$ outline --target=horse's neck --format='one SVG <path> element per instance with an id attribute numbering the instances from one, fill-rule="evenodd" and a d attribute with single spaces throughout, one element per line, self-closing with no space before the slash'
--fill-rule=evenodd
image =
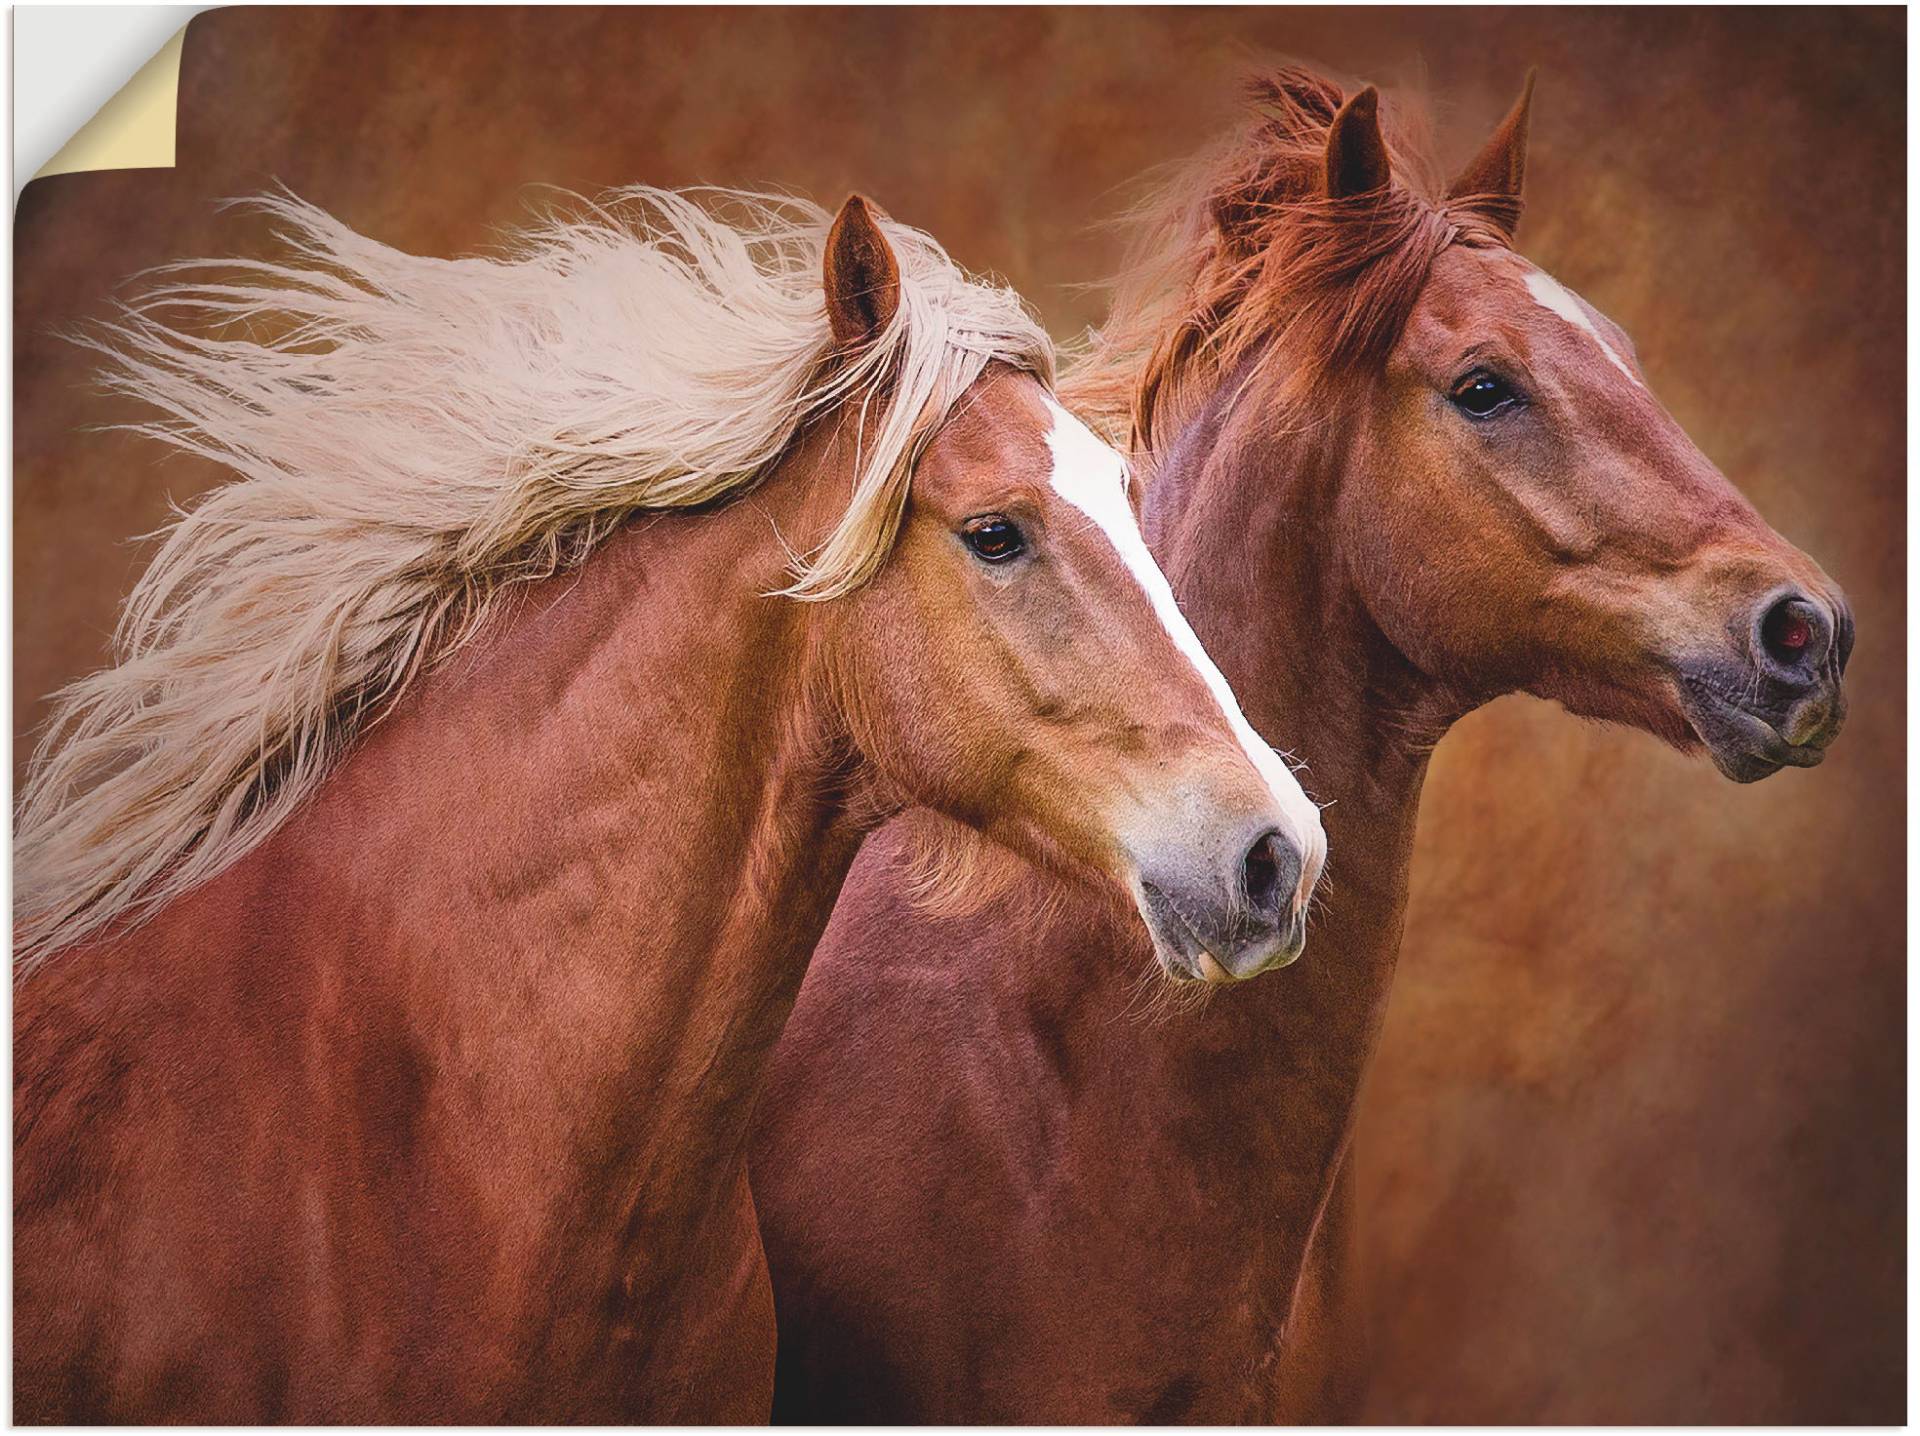
<path id="1" fill-rule="evenodd" d="M 1347 453 L 1333 427 L 1317 442 L 1279 444 L 1221 399 L 1202 413 L 1188 442 L 1176 442 L 1149 490 L 1149 529 L 1157 556 L 1172 576 L 1182 605 L 1262 734 L 1305 765 L 1301 780 L 1324 808 L 1330 858 L 1305 953 L 1295 967 L 1218 996 L 1200 1014 L 1165 1028 L 1170 1067 L 1207 1083 L 1205 1106 L 1220 1131 L 1221 1149 L 1242 1163 L 1251 1143 L 1262 1160 L 1241 1167 L 1278 1186 L 1280 1219 L 1266 1248 L 1269 1283 L 1289 1294 L 1345 1152 L 1360 1081 L 1380 1029 L 1402 930 L 1414 828 L 1428 753 L 1460 709 L 1456 698 L 1415 670 L 1379 633 L 1351 579 L 1355 556 L 1342 552 L 1337 506 Z M 1220 1062 L 1190 1060 L 1200 1045 Z"/>
<path id="2" fill-rule="evenodd" d="M 77 952 L 62 961 L 139 964 L 152 982 L 186 981 L 163 966 L 184 953 L 218 1014 L 220 988 L 273 994 L 274 1017 L 244 1032 L 207 1027 L 197 1040 L 289 1049 L 268 1055 L 385 1099 L 394 1052 L 431 1078 L 434 1151 L 523 1172 L 529 1233 L 562 1209 L 584 1243 L 610 1231 L 658 1233 L 690 1204 L 725 1201 L 759 1077 L 859 839 L 844 810 L 844 753 L 817 691 L 822 607 L 761 596 L 780 582 L 784 557 L 769 519 L 802 538 L 810 531 L 763 492 L 717 512 L 641 519 L 608 541 L 580 572 L 533 588 L 470 647 L 453 656 L 351 752 L 313 800 L 255 853 L 125 937 L 122 952 Z M 369 1031 L 393 1040 L 369 1049 Z"/>
<path id="3" fill-rule="evenodd" d="M 1339 893 L 1362 887 L 1376 898 L 1404 889 L 1406 853 L 1390 836 L 1410 839 L 1428 753 L 1466 704 L 1410 665 L 1375 626 L 1352 576 L 1366 556 L 1347 553 L 1338 508 L 1346 467 L 1354 460 L 1334 423 L 1312 438 L 1276 440 L 1260 422 L 1258 401 L 1237 402 L 1240 385 L 1230 380 L 1169 449 L 1148 490 L 1146 525 L 1149 541 L 1205 645 L 1218 662 L 1256 729 L 1303 767 L 1302 784 L 1324 805 L 1331 840 L 1343 830 L 1353 836 L 1330 843 L 1329 890 Z M 1315 945 L 1329 927 L 1324 917 L 1313 925 Z"/>
<path id="4" fill-rule="evenodd" d="M 717 1161 L 736 1153 L 766 1053 L 787 1016 L 811 948 L 858 844 L 837 768 L 846 755 L 820 693 L 819 655 L 809 629 L 824 610 L 765 595 L 780 582 L 783 555 L 757 499 L 714 514 L 656 518 L 614 541 L 571 591 L 500 638 L 496 651 L 515 676 L 496 686 L 485 660 L 418 710 L 411 745 L 441 753 L 448 787 L 466 789 L 457 804 L 431 802 L 419 817 L 470 815 L 439 889 L 478 895 L 459 905 L 462 945 L 487 949 L 483 964 L 464 959 L 448 974 L 474 1023 L 510 1025 L 524 1050 L 572 1054 L 569 1076 L 519 1100 L 552 1103 L 556 1120 L 596 1089 L 642 1099 L 642 1105 L 607 1112 L 609 1150 L 625 1153 L 636 1181 L 663 1164 L 681 1171 L 704 1144 Z M 391 755 L 396 779 L 428 755 Z M 396 849 L 433 831 L 395 834 Z"/>

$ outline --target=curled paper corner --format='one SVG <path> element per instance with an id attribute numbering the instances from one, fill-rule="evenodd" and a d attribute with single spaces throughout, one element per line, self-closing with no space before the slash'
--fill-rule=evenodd
<path id="1" fill-rule="evenodd" d="M 35 174 L 33 178 L 88 171 L 139 168 L 172 168 L 176 161 L 176 128 L 180 71 L 186 29 L 185 24 Z"/>

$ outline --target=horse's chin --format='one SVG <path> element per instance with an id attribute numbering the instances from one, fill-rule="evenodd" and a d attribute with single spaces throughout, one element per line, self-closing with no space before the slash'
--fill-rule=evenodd
<path id="1" fill-rule="evenodd" d="M 1136 881 L 1134 891 L 1136 907 L 1150 937 L 1156 961 L 1165 976 L 1176 984 L 1223 985 L 1236 980 L 1209 950 L 1173 905 L 1150 885 Z"/>
<path id="2" fill-rule="evenodd" d="M 1737 783 L 1752 783 L 1773 775 L 1785 767 L 1813 767 L 1823 760 L 1826 744 L 1794 746 L 1764 717 L 1722 696 L 1718 686 L 1704 680 L 1692 666 L 1678 663 L 1663 679 L 1644 689 L 1622 685 L 1591 686 L 1551 694 L 1577 716 L 1638 728 L 1690 755 L 1704 751 L 1722 775 Z"/>
<path id="3" fill-rule="evenodd" d="M 1657 676 L 1649 683 L 1616 683 L 1584 678 L 1528 687 L 1529 692 L 1556 702 L 1576 717 L 1641 730 L 1684 752 L 1696 752 L 1702 740 L 1680 702 L 1682 689 L 1677 681 Z"/>
<path id="4" fill-rule="evenodd" d="M 1250 965 L 1246 953 L 1230 954 L 1224 961 L 1198 935 L 1173 902 L 1149 884 L 1136 881 L 1134 893 L 1137 910 L 1150 936 L 1156 960 L 1164 974 L 1175 983 L 1226 986 L 1245 982 L 1261 974 L 1291 965 L 1304 949 L 1306 934 L 1305 913 L 1299 914 L 1277 944 L 1262 944 Z M 1239 974 L 1232 970 L 1233 963 L 1244 967 Z"/>
<path id="5" fill-rule="evenodd" d="M 1217 962 L 1211 953 L 1203 950 L 1200 959 L 1200 976 L 1208 983 L 1219 985 L 1235 982 L 1236 978 Z"/>
<path id="6" fill-rule="evenodd" d="M 1725 697 L 1712 686 L 1689 677 L 1683 672 L 1676 682 L 1676 704 L 1688 723 L 1695 746 L 1704 748 L 1721 775 L 1742 784 L 1760 781 L 1788 767 L 1812 768 L 1825 759 L 1825 743 L 1792 745 L 1768 719 Z"/>
<path id="7" fill-rule="evenodd" d="M 1214 984 L 1233 980 L 1173 908 L 1149 887 L 1136 883 L 1134 897 L 1139 916 L 1149 935 L 1157 964 L 1168 979 L 1179 984 Z"/>

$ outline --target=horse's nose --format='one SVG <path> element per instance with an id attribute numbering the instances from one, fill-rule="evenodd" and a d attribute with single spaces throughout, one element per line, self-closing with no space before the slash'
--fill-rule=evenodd
<path id="1" fill-rule="evenodd" d="M 1803 556 L 1739 553 L 1719 573 L 1713 601 L 1703 614 L 1711 623 L 1674 662 L 1682 713 L 1723 774 L 1740 783 L 1757 781 L 1787 767 L 1817 766 L 1845 723 L 1847 699 L 1843 677 L 1854 642 L 1854 622 L 1843 593 Z"/>
<path id="2" fill-rule="evenodd" d="M 1258 836 L 1246 851 L 1241 863 L 1241 888 L 1249 921 L 1276 930 L 1290 918 L 1303 867 L 1302 855 L 1276 828 L 1269 828 Z"/>
<path id="3" fill-rule="evenodd" d="M 1833 740 L 1844 718 L 1846 706 L 1842 678 L 1853 644 L 1853 621 L 1844 598 L 1836 590 L 1796 585 L 1769 595 L 1757 603 L 1750 621 L 1748 648 L 1755 674 L 1744 691 L 1745 706 L 1766 720 L 1793 753 L 1792 762 L 1812 756 Z"/>
<path id="4" fill-rule="evenodd" d="M 1834 653 L 1841 632 L 1836 610 L 1803 592 L 1794 590 L 1762 604 L 1752 619 L 1751 649 L 1757 662 L 1772 679 L 1787 684 L 1811 686 L 1822 678 L 1829 654 Z M 1845 654 L 1835 654 L 1843 666 Z M 1851 623 L 1847 623 L 1850 648 Z"/>
<path id="5" fill-rule="evenodd" d="M 1162 953 L 1179 974 L 1218 983 L 1244 979 L 1294 960 L 1305 946 L 1307 854 L 1300 843 L 1269 819 L 1241 829 L 1237 840 L 1222 832 L 1214 839 L 1140 863 L 1142 909 Z"/>
<path id="6" fill-rule="evenodd" d="M 1217 930 L 1217 939 L 1209 943 L 1211 961 L 1202 963 L 1202 975 L 1211 981 L 1241 980 L 1292 961 L 1299 955 L 1305 938 L 1305 896 L 1301 887 L 1306 858 L 1300 847 L 1277 827 L 1267 826 L 1240 848 L 1234 872 L 1224 885 L 1230 894 L 1228 909 Z"/>

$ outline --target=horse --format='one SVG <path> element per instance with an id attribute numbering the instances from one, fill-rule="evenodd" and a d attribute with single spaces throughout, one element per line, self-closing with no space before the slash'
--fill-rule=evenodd
<path id="1" fill-rule="evenodd" d="M 1456 719 L 1498 695 L 1521 691 L 1699 752 L 1739 783 L 1818 763 L 1841 726 L 1853 620 L 1839 587 L 1766 525 L 1655 399 L 1625 333 L 1512 247 L 1521 207 L 1533 80 L 1469 167 L 1444 189 L 1366 89 L 1286 66 L 1253 78 L 1249 121 L 1148 200 L 1107 323 L 1061 386 L 1071 406 L 1126 437 L 1147 487 L 1147 538 L 1260 732 L 1294 745 L 1336 854 L 1314 918 L 1315 960 L 1149 1026 L 1131 1020 L 1113 969 L 1146 957 L 1136 937 L 1035 870 L 992 898 L 992 923 L 918 911 L 901 885 L 906 824 L 881 829 L 856 863 L 774 1058 L 749 1158 L 780 1324 L 775 1420 L 1030 1423 L 1326 1421 L 1355 1413 L 1366 1368 L 1350 1287 L 1348 1154 L 1357 1091 L 1379 1034 L 1401 935 L 1417 809 L 1430 752 Z"/>
<path id="2" fill-rule="evenodd" d="M 1054 400 L 1052 345 L 1013 292 L 966 276 L 932 240 L 851 197 L 836 216 L 784 197 L 633 189 L 527 229 L 502 253 L 447 262 L 397 253 L 285 193 L 266 197 L 293 256 L 175 272 L 90 341 L 112 356 L 112 386 L 156 408 L 149 431 L 236 474 L 181 517 L 128 602 L 121 661 L 66 692 L 24 796 L 18 830 L 14 1276 L 16 1416 L 32 1421 L 763 1421 L 771 1398 L 774 1311 L 744 1164 L 749 1111 L 808 958 L 865 831 L 915 805 L 1137 910 L 1172 982 L 1230 981 L 1297 958 L 1325 838 L 1287 763 L 1253 733 L 1146 552 L 1125 460 Z"/>

